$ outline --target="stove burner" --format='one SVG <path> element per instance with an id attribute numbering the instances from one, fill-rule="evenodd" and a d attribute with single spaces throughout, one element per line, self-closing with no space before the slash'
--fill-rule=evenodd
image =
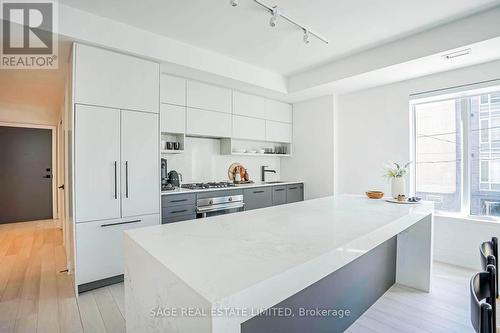
<path id="1" fill-rule="evenodd" d="M 224 188 L 230 187 L 234 187 L 236 185 L 235 184 L 228 182 L 209 182 L 207 183 L 194 183 L 182 184 L 181 187 L 183 188 L 195 190 L 202 189 Z"/>
<path id="2" fill-rule="evenodd" d="M 162 184 L 161 187 L 161 191 L 171 191 L 175 190 L 175 188 L 172 184 L 168 183 L 166 184 Z"/>

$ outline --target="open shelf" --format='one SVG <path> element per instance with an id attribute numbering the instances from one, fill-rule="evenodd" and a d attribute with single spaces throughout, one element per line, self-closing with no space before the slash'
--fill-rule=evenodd
<path id="1" fill-rule="evenodd" d="M 249 156 L 274 157 L 290 157 L 292 154 L 292 144 L 290 143 L 275 142 L 263 141 L 258 141 L 239 139 L 230 138 L 226 139 L 221 139 L 220 143 L 221 147 L 220 151 L 222 155 Z M 263 153 L 235 152 L 236 149 L 256 150 L 263 149 L 273 149 L 274 152 L 277 149 L 282 149 L 287 153 Z"/>
<path id="2" fill-rule="evenodd" d="M 161 135 L 160 150 L 161 154 L 182 154 L 185 150 L 185 135 L 182 133 L 168 133 L 162 132 Z M 173 142 L 171 143 L 178 142 L 179 144 L 179 149 L 175 150 L 176 149 L 167 149 L 167 142 Z"/>
<path id="3" fill-rule="evenodd" d="M 184 153 L 184 150 L 161 150 L 160 153 L 163 154 L 179 154 Z"/>
<path id="4" fill-rule="evenodd" d="M 282 154 L 264 153 L 244 153 L 232 152 L 229 154 L 224 154 L 227 155 L 246 156 L 257 156 L 282 157 L 288 157 L 292 155 L 288 154 Z"/>

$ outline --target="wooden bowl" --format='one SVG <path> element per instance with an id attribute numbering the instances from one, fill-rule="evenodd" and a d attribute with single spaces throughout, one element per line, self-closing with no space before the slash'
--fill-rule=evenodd
<path id="1" fill-rule="evenodd" d="M 381 199 L 384 195 L 384 193 L 380 191 L 369 191 L 365 192 L 368 198 L 373 199 Z"/>

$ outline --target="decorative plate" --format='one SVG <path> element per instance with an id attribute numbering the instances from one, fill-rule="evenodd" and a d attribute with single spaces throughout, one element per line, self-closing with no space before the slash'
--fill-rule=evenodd
<path id="1" fill-rule="evenodd" d="M 399 201 L 396 199 L 386 199 L 385 201 L 393 203 L 402 204 L 419 204 L 420 202 L 421 201 L 413 202 L 407 201 L 407 199 L 404 201 Z"/>

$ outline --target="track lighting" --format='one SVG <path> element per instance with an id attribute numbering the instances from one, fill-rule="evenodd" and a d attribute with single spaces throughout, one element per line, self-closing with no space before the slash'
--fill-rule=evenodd
<path id="1" fill-rule="evenodd" d="M 329 41 L 326 38 L 315 32 L 310 29 L 302 24 L 299 23 L 286 14 L 284 12 L 282 8 L 278 8 L 278 6 L 271 6 L 265 3 L 260 0 L 252 0 L 256 3 L 267 10 L 271 15 L 269 23 L 271 27 L 276 27 L 278 17 L 282 18 L 287 21 L 293 24 L 299 28 L 304 32 L 303 39 L 304 43 L 308 44 L 310 41 L 310 37 L 311 35 L 322 41 L 328 45 Z M 230 0 L 230 4 L 234 7 L 238 5 L 238 0 Z"/>
<path id="2" fill-rule="evenodd" d="M 275 27 L 276 25 L 277 19 L 279 14 L 278 7 L 276 6 L 274 6 L 272 11 L 270 21 L 269 23 L 271 27 Z"/>
<path id="3" fill-rule="evenodd" d="M 448 60 L 459 57 L 465 56 L 471 54 L 472 49 L 468 48 L 467 49 L 463 49 L 458 51 L 453 52 L 443 55 L 443 59 L 444 58 Z"/>
<path id="4" fill-rule="evenodd" d="M 269 23 L 271 27 L 275 27 L 276 25 L 277 18 L 276 16 L 272 16 Z"/>
<path id="5" fill-rule="evenodd" d="M 310 41 L 309 36 L 309 32 L 305 29 L 303 29 L 304 34 L 303 36 L 303 40 L 305 44 L 309 44 Z"/>

